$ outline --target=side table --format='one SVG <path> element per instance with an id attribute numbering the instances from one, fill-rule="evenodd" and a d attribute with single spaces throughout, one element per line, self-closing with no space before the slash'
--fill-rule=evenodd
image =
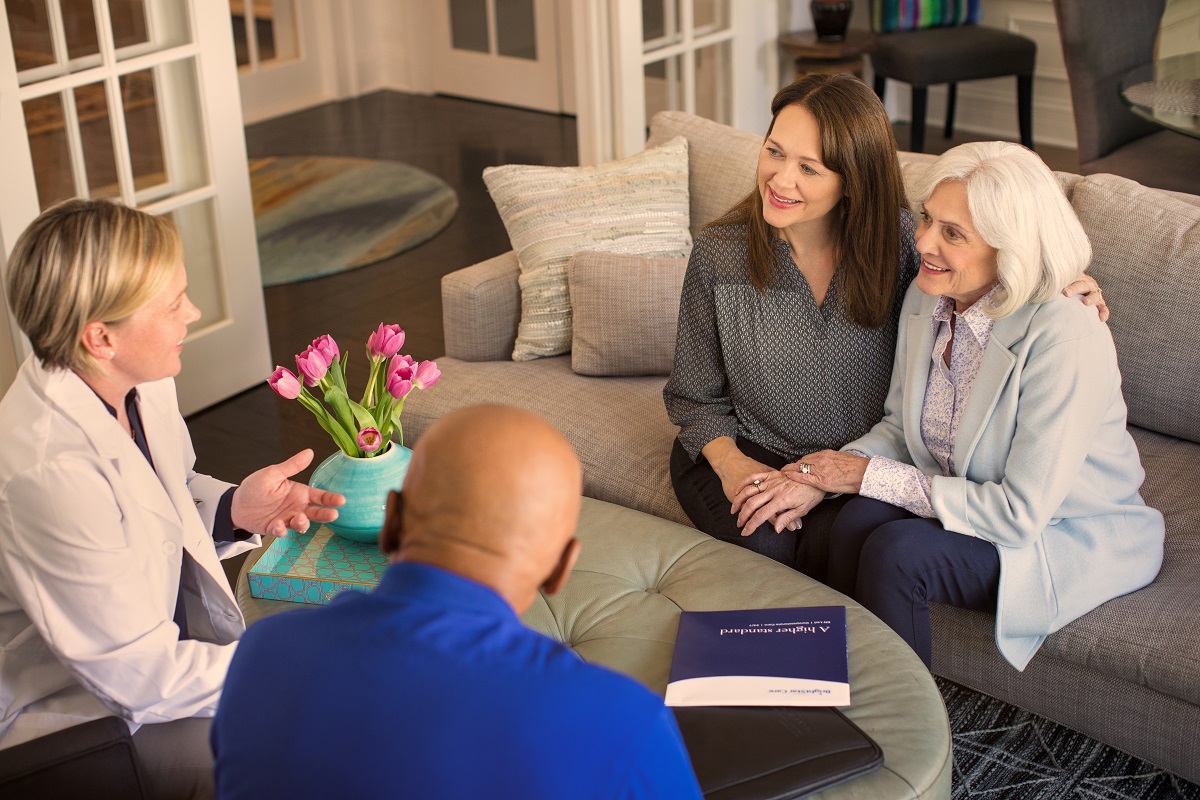
<path id="1" fill-rule="evenodd" d="M 793 57 L 795 64 L 795 78 L 799 79 L 805 75 L 815 73 L 837 74 L 842 73 L 851 74 L 863 80 L 863 57 L 873 52 L 877 45 L 876 35 L 869 30 L 850 29 L 842 41 L 819 40 L 814 31 L 798 31 L 782 34 L 778 40 L 781 49 Z"/>

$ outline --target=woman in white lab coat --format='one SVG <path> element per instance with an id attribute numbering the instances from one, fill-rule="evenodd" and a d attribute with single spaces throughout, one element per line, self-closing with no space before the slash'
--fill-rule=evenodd
<path id="1" fill-rule="evenodd" d="M 197 797 L 211 793 L 211 763 L 206 734 L 243 621 L 218 560 L 259 545 L 261 533 L 279 533 L 335 518 L 343 498 L 288 480 L 312 460 L 311 450 L 260 471 L 236 486 L 193 472 L 195 457 L 173 387 L 187 326 L 201 315 L 189 299 L 179 235 L 170 221 L 106 201 L 71 200 L 45 211 L 20 237 L 8 262 L 5 289 L 11 311 L 34 349 L 0 404 L 0 723 L 0 749 L 101 716 L 116 715 L 128 721 L 153 794 Z"/>

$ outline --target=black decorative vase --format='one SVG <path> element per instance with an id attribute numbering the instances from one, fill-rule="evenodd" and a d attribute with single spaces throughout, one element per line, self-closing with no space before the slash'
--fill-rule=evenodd
<path id="1" fill-rule="evenodd" d="M 849 24 L 853 6 L 852 0 L 811 0 L 810 7 L 816 33 L 819 41 L 843 41 Z"/>

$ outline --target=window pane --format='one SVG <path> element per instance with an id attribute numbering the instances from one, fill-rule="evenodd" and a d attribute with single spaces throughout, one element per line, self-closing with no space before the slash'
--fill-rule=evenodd
<path id="1" fill-rule="evenodd" d="M 675 56 L 645 65 L 645 87 L 646 119 L 648 124 L 654 114 L 662 110 L 683 110 L 681 56 Z"/>
<path id="2" fill-rule="evenodd" d="M 150 40 L 144 4 L 143 0 L 110 0 L 109 6 L 115 47 L 119 49 L 125 47 L 146 43 Z"/>
<path id="3" fill-rule="evenodd" d="M 88 189 L 91 197 L 120 197 L 109 110 L 104 83 L 95 83 L 75 88 L 75 100 Z"/>
<path id="4" fill-rule="evenodd" d="M 536 30 L 533 0 L 496 0 L 496 12 L 498 51 L 502 55 L 533 60 L 537 60 Z"/>
<path id="5" fill-rule="evenodd" d="M 489 49 L 487 18 L 487 0 L 450 0 L 452 48 L 487 53 Z"/>
<path id="6" fill-rule="evenodd" d="M 696 80 L 695 112 L 700 116 L 720 122 L 730 124 L 732 117 L 732 94 L 730 85 L 731 63 L 731 47 L 729 42 L 721 42 L 695 52 Z"/>
<path id="7" fill-rule="evenodd" d="M 165 183 L 166 177 L 163 156 L 163 148 L 153 74 L 151 70 L 144 70 L 121 76 L 120 82 L 135 190 L 142 190 Z"/>
<path id="8" fill-rule="evenodd" d="M 139 201 L 144 205 L 168 194 L 176 194 L 204 186 L 209 180 L 195 67 L 192 58 L 129 74 L 121 79 L 135 183 L 138 191 L 159 187 L 157 191 Z M 165 121 L 170 121 L 169 129 L 163 127 Z"/>
<path id="9" fill-rule="evenodd" d="M 168 215 L 179 229 L 184 249 L 184 262 L 187 270 L 189 299 L 201 310 L 201 320 L 189 327 L 189 334 L 194 335 L 210 327 L 224 322 L 229 318 L 221 285 L 222 267 L 217 246 L 219 240 L 212 201 L 206 200 L 175 210 Z"/>
<path id="10" fill-rule="evenodd" d="M 299 49 L 296 13 L 294 0 L 256 0 L 255 6 L 258 35 L 259 61 L 264 62 L 272 60 L 281 61 L 293 60 L 299 57 Z"/>
<path id="11" fill-rule="evenodd" d="M 96 25 L 92 0 L 61 0 L 61 5 L 68 55 L 71 60 L 98 54 L 99 49 Z"/>
<path id="12" fill-rule="evenodd" d="M 23 105 L 37 188 L 39 207 L 44 210 L 56 202 L 76 196 L 61 95 L 54 94 L 49 96 L 25 101 Z"/>
<path id="13" fill-rule="evenodd" d="M 648 42 L 656 42 L 656 46 L 662 46 L 676 40 L 678 36 L 679 14 L 679 0 L 644 0 L 642 7 L 643 29 L 643 41 Z"/>
<path id="14" fill-rule="evenodd" d="M 45 0 L 7 0 L 5 7 L 17 69 L 21 71 L 55 63 L 48 15 Z"/>
<path id="15" fill-rule="evenodd" d="M 149 52 L 158 51 L 186 44 L 191 41 L 189 15 L 187 0 L 155 0 L 150 6 L 154 15 L 149 15 L 146 0 L 109 0 L 114 42 L 119 61 Z"/>
<path id="16" fill-rule="evenodd" d="M 730 25 L 729 20 L 729 0 L 694 0 L 693 12 L 694 16 L 694 23 L 699 32 L 705 32 L 728 29 Z"/>

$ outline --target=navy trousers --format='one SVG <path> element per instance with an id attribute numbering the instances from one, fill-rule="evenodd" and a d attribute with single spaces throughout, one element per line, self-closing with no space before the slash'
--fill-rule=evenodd
<path id="1" fill-rule="evenodd" d="M 829 531 L 847 497 L 823 500 L 803 518 L 801 530 L 776 533 L 771 524 L 764 524 L 748 536 L 742 536 L 735 516 L 730 513 L 731 503 L 725 495 L 719 478 L 703 455 L 694 461 L 677 439 L 669 459 L 672 483 L 681 506 L 691 521 L 699 530 L 721 540 L 752 550 L 793 568 L 821 582 L 825 582 Z M 738 438 L 735 443 L 744 454 L 774 469 L 781 469 L 789 460 L 747 439 Z"/>
<path id="2" fill-rule="evenodd" d="M 931 644 L 929 602 L 938 602 L 968 609 L 994 612 L 996 608 L 1000 566 L 997 549 L 990 542 L 946 530 L 936 519 L 920 518 L 901 508 L 869 498 L 855 497 L 844 506 L 831 528 L 827 585 L 852 597 L 885 622 L 910 645 L 928 667 L 931 663 Z"/>

